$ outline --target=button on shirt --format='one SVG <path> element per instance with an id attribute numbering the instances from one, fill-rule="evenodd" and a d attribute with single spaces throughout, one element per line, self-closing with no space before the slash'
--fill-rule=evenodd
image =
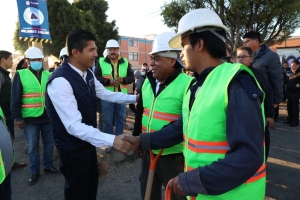
<path id="1" fill-rule="evenodd" d="M 52 82 L 48 84 L 47 91 L 50 98 L 56 111 L 68 133 L 80 139 L 88 142 L 97 147 L 106 146 L 113 146 L 113 142 L 116 136 L 104 133 L 93 127 L 82 123 L 82 116 L 77 106 L 77 102 L 73 93 L 73 90 L 69 82 L 63 77 L 58 77 L 60 78 L 55 78 Z M 96 93 L 97 98 L 101 98 L 103 100 L 116 103 L 136 103 L 136 95 L 128 95 L 121 92 L 111 92 L 104 87 L 94 76 L 95 87 Z M 70 67 L 74 70 L 79 73 L 86 83 L 87 70 L 83 72 L 72 65 L 68 63 Z"/>

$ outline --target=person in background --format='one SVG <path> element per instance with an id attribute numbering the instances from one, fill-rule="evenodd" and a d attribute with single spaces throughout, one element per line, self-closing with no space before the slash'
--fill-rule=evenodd
<path id="1" fill-rule="evenodd" d="M 56 70 L 59 65 L 59 62 L 54 62 L 54 64 L 52 68 L 49 68 L 49 72 L 54 72 L 52 71 Z"/>
<path id="2" fill-rule="evenodd" d="M 288 94 L 287 96 L 287 93 L 286 86 L 287 86 L 289 79 L 289 78 L 291 71 L 291 67 L 290 69 L 289 64 L 286 60 L 283 64 L 284 81 L 283 93 L 284 97 L 283 98 L 283 102 L 286 102 Z"/>
<path id="3" fill-rule="evenodd" d="M 12 68 L 13 62 L 12 53 L 7 51 L 1 50 L 0 53 L 0 105 L 3 111 L 4 115 L 4 119 L 11 135 L 14 140 L 15 136 L 14 125 L 14 120 L 11 113 L 11 107 L 10 109 L 11 99 L 11 80 L 9 76 L 10 72 L 8 70 Z M 22 163 L 14 162 L 12 169 L 17 169 L 22 168 L 26 166 L 26 163 Z"/>
<path id="4" fill-rule="evenodd" d="M 16 70 L 17 72 L 19 70 L 28 68 L 28 64 L 25 58 L 23 59 L 21 59 L 17 65 Z"/>
<path id="5" fill-rule="evenodd" d="M 54 142 L 51 123 L 45 108 L 45 101 L 46 83 L 50 74 L 49 72 L 43 69 L 43 59 L 44 57 L 42 51 L 36 47 L 29 47 L 26 52 L 26 59 L 28 59 L 29 67 L 26 69 L 17 71 L 15 75 L 12 83 L 11 110 L 12 116 L 15 120 L 16 126 L 20 129 L 24 129 L 24 133 L 28 144 L 28 154 L 30 162 L 30 166 L 29 166 L 31 175 L 27 185 L 30 186 L 36 184 L 40 175 L 40 154 L 39 152 L 40 136 L 42 137 L 43 147 L 43 161 L 44 173 L 60 173 L 53 165 L 53 154 Z"/>
<path id="6" fill-rule="evenodd" d="M 119 44 L 116 40 L 112 39 L 107 41 L 106 46 L 107 51 L 108 55 L 99 59 L 99 67 L 96 67 L 94 73 L 97 79 L 106 89 L 110 91 L 121 92 L 127 94 L 127 85 L 134 82 L 134 77 L 132 69 L 130 64 L 127 59 L 119 55 Z M 119 135 L 123 134 L 124 129 L 125 125 L 126 113 L 126 105 L 106 101 L 101 99 L 102 112 L 101 114 L 103 126 L 103 131 L 107 133 L 115 135 Z M 108 147 L 104 150 L 108 153 L 112 151 L 112 147 Z"/>
<path id="7" fill-rule="evenodd" d="M 274 111 L 273 102 L 273 95 L 271 86 L 265 73 L 259 69 L 253 68 L 252 59 L 253 61 L 253 54 L 251 48 L 247 47 L 241 47 L 237 49 L 237 61 L 242 64 L 243 64 L 249 68 L 254 74 L 257 80 L 265 94 L 264 103 L 264 108 L 266 120 L 267 123 L 265 129 L 265 134 L 266 152 L 265 150 L 266 160 L 267 160 L 269 154 L 270 144 L 270 134 L 269 129 L 273 127 L 274 125 L 274 121 L 273 117 L 275 113 Z"/>
<path id="8" fill-rule="evenodd" d="M 288 99 L 287 106 L 288 114 L 287 121 L 282 123 L 286 124 L 289 124 L 290 127 L 294 127 L 299 126 L 299 108 L 300 88 L 300 67 L 299 69 L 300 64 L 298 60 L 294 60 L 291 64 L 291 73 L 290 71 L 289 81 L 287 85 Z"/>

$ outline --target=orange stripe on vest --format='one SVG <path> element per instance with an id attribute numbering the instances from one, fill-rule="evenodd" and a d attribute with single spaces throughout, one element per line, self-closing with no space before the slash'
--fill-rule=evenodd
<path id="1" fill-rule="evenodd" d="M 23 103 L 22 108 L 38 108 L 43 107 L 42 103 L 37 103 L 39 104 L 24 104 Z"/>

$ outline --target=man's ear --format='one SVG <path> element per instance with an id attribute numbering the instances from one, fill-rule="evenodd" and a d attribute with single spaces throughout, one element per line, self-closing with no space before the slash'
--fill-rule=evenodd
<path id="1" fill-rule="evenodd" d="M 204 43 L 203 39 L 199 39 L 195 46 L 197 48 L 197 52 L 199 52 L 199 53 L 203 51 L 204 49 Z"/>
<path id="2" fill-rule="evenodd" d="M 73 57 L 78 57 L 79 52 L 80 53 L 77 49 L 73 49 L 71 52 Z"/>

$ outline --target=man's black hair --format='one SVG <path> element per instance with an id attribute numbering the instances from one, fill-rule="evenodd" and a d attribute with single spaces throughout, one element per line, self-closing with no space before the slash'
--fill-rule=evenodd
<path id="1" fill-rule="evenodd" d="M 291 63 L 296 63 L 294 64 L 299 65 L 300 63 L 298 60 L 295 60 Z"/>
<path id="2" fill-rule="evenodd" d="M 82 52 L 84 48 L 88 45 L 88 41 L 95 41 L 96 39 L 95 35 L 92 33 L 88 31 L 80 29 L 76 30 L 75 30 L 68 33 L 66 40 L 66 43 L 67 51 L 70 58 L 72 55 L 72 51 L 73 49 L 77 49 L 80 52 Z"/>
<path id="3" fill-rule="evenodd" d="M 197 33 L 193 33 L 190 35 L 189 36 L 189 40 L 192 47 L 193 47 L 198 43 L 199 39 L 202 39 L 204 42 L 204 46 L 212 58 L 221 58 L 226 56 L 226 46 L 225 42 L 221 40 L 221 39 L 211 32 L 209 31 L 205 31 L 203 32 Z M 225 38 L 226 38 L 226 32 L 223 30 L 219 31 L 217 31 L 217 33 Z"/>
<path id="4" fill-rule="evenodd" d="M 148 66 L 148 64 L 147 63 L 143 63 L 143 67 L 144 65 Z"/>
<path id="5" fill-rule="evenodd" d="M 247 38 L 254 39 L 258 39 L 258 42 L 261 43 L 261 34 L 258 32 L 254 31 L 250 31 L 246 33 L 243 37 L 243 39 Z"/>
<path id="6" fill-rule="evenodd" d="M 13 53 L 4 50 L 0 50 L 0 60 L 1 62 L 2 58 L 6 59 L 10 57 L 12 54 Z"/>

